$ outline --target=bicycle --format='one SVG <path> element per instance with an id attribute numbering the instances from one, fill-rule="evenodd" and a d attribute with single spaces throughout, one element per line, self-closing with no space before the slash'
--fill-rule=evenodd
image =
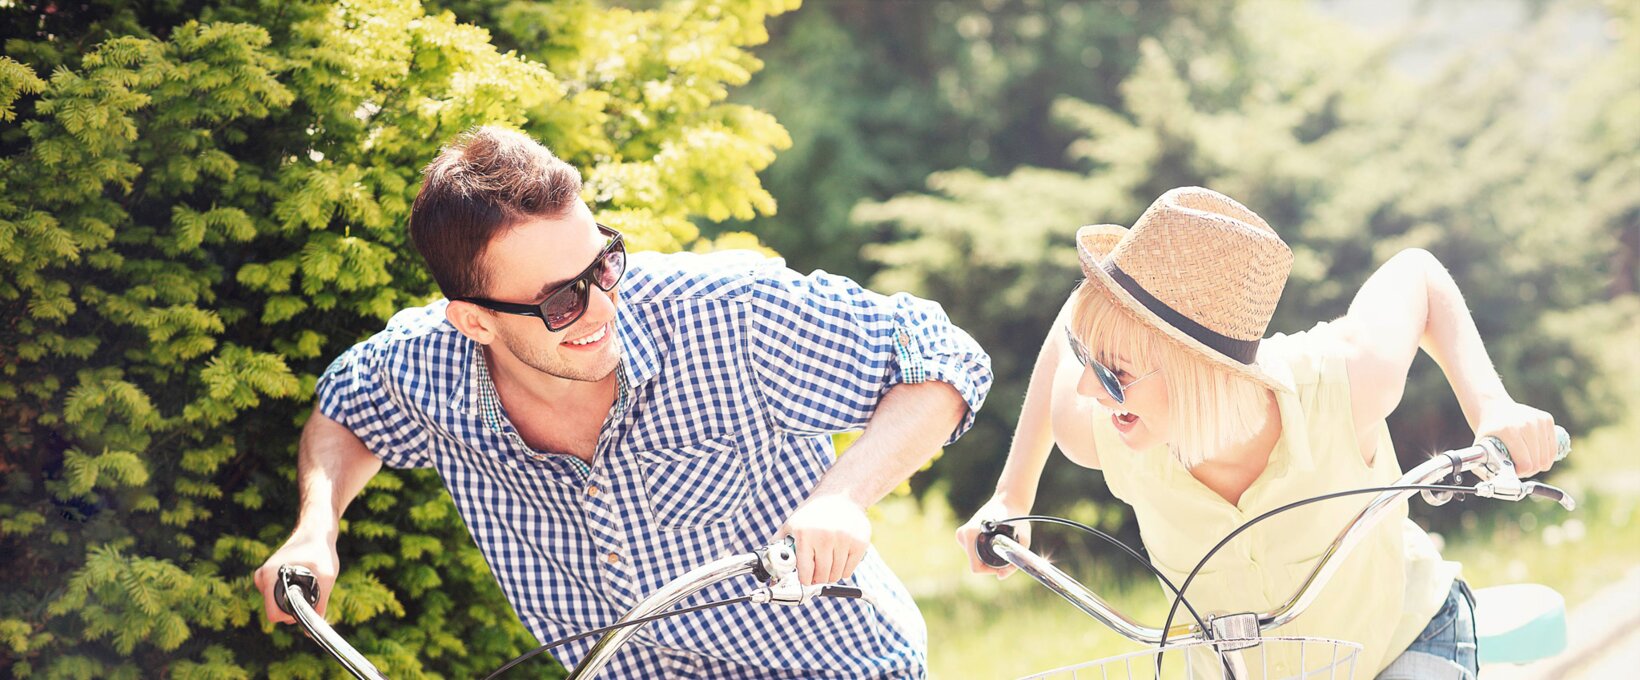
<path id="1" fill-rule="evenodd" d="M 1225 680 L 1252 677 L 1246 650 L 1262 647 L 1296 648 L 1300 657 L 1300 677 L 1352 678 L 1358 644 L 1319 638 L 1263 637 L 1262 632 L 1284 625 L 1303 613 L 1344 557 L 1394 503 L 1419 490 L 1431 504 L 1444 504 L 1456 492 L 1514 501 L 1533 496 L 1555 499 L 1569 510 L 1576 505 L 1564 491 L 1540 482 L 1519 480 L 1502 442 L 1490 439 L 1469 448 L 1436 455 L 1389 486 L 1330 494 L 1290 504 L 1250 521 L 1219 544 L 1264 518 L 1312 502 L 1359 493 L 1380 493 L 1337 537 L 1301 588 L 1283 606 L 1263 614 L 1246 613 L 1216 616 L 1176 626 L 1146 627 L 1121 614 L 1080 583 L 1012 539 L 1008 522 L 1047 521 L 1076 525 L 1062 518 L 1022 517 L 995 524 L 979 537 L 981 556 L 994 566 L 1014 565 L 1103 624 L 1139 643 L 1158 645 L 1153 649 L 1047 671 L 1026 678 L 1079 677 L 1084 671 L 1100 671 L 1103 678 L 1119 663 L 1130 678 L 1136 661 L 1151 660 L 1160 678 L 1160 655 L 1186 651 L 1186 674 L 1195 673 L 1195 659 L 1206 654 Z M 604 636 L 570 672 L 569 680 L 592 680 L 641 625 L 660 618 L 739 603 L 800 606 L 821 597 L 872 598 L 855 587 L 820 584 L 803 586 L 796 577 L 795 545 L 788 539 L 752 551 L 720 559 L 686 572 L 642 600 L 614 624 L 544 644 L 499 668 L 490 679 L 550 648 L 591 635 Z M 1564 601 L 1544 586 L 1506 586 L 1476 591 L 1478 602 L 1537 600 L 1537 609 L 1511 627 L 1493 633 L 1482 647 L 1482 663 L 1502 661 L 1520 663 L 1557 654 L 1565 645 Z M 317 579 L 303 567 L 281 566 L 275 592 L 276 603 L 353 676 L 362 680 L 387 679 L 316 613 Z M 744 596 L 667 612 L 671 606 L 709 585 L 748 574 L 765 584 Z M 1429 483 L 1460 472 L 1474 472 L 1483 480 L 1473 487 Z M 1569 453 L 1569 437 L 1558 427 L 1559 461 Z M 1305 666 L 1310 648 L 1328 657 L 1314 669 Z M 1176 592 L 1175 606 L 1189 606 L 1182 594 L 1189 586 L 1189 579 Z"/>
<path id="2" fill-rule="evenodd" d="M 1541 482 L 1520 480 L 1505 446 L 1495 438 L 1486 438 L 1474 446 L 1436 454 L 1388 486 L 1337 492 L 1290 503 L 1249 520 L 1208 551 L 1178 588 L 1151 567 L 1175 596 L 1172 609 L 1162 627 L 1146 627 L 1118 611 L 1092 591 L 1013 539 L 1012 523 L 1045 522 L 1072 525 L 1111 541 L 1149 566 L 1139 554 L 1103 532 L 1058 517 L 1027 516 L 986 523 L 976 542 L 980 558 L 993 567 L 1014 566 L 1094 619 L 1133 641 L 1156 648 L 1049 670 L 1020 680 L 1068 677 L 1162 677 L 1162 658 L 1170 653 L 1185 660 L 1185 677 L 1233 680 L 1255 677 L 1326 678 L 1348 680 L 1353 677 L 1360 644 L 1323 638 L 1267 637 L 1263 634 L 1295 620 L 1312 604 L 1343 559 L 1396 504 L 1417 491 L 1431 505 L 1442 505 L 1458 493 L 1511 501 L 1534 497 L 1556 501 L 1570 512 L 1576 503 L 1565 491 Z M 1377 494 L 1345 527 L 1324 552 L 1296 592 L 1275 609 L 1261 613 L 1244 612 L 1199 617 L 1184 594 L 1207 560 L 1242 531 L 1272 516 L 1319 501 L 1365 493 Z M 1564 600 L 1551 589 L 1541 585 L 1525 584 L 1475 590 L 1481 663 L 1524 663 L 1553 656 L 1566 648 Z M 1297 674 L 1272 676 L 1270 656 L 1298 657 Z M 1473 486 L 1433 483 L 1467 471 L 1481 480 Z M 1558 462 L 1570 453 L 1570 437 L 1563 428 L 1556 427 Z M 1195 623 L 1172 624 L 1179 605 L 1187 608 Z M 1151 675 L 1134 675 L 1136 668 L 1148 668 Z M 1497 615 L 1500 610 L 1512 610 L 1510 618 Z M 1491 625 L 1481 625 L 1483 615 L 1492 619 Z"/>
<path id="3" fill-rule="evenodd" d="M 862 599 L 876 607 L 871 594 L 856 587 L 827 584 L 802 585 L 798 579 L 795 546 L 791 537 L 761 548 L 713 561 L 680 575 L 639 602 L 614 624 L 550 642 L 508 662 L 485 679 L 489 680 L 551 648 L 592 635 L 603 636 L 569 673 L 568 680 L 593 680 L 623 644 L 645 624 L 656 619 L 740 603 L 801 606 L 823 597 Z M 362 680 L 387 680 L 384 675 L 312 609 L 318 600 L 317 578 L 304 567 L 285 565 L 280 568 L 274 598 L 280 609 L 295 617 L 300 627 L 353 676 Z M 669 607 L 707 586 L 748 574 L 764 584 L 744 596 L 668 611 Z"/>

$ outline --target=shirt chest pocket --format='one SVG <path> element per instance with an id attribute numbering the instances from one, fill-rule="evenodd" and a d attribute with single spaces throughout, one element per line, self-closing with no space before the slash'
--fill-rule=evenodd
<path id="1" fill-rule="evenodd" d="M 739 438 L 726 438 L 675 448 L 642 452 L 641 473 L 650 511 L 660 528 L 671 531 L 696 529 L 722 523 L 732 518 L 746 502 L 750 488 L 747 454 Z"/>

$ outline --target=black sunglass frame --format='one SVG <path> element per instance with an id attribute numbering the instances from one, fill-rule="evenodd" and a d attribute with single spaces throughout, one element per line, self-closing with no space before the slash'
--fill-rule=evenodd
<path id="1" fill-rule="evenodd" d="M 550 291 L 540 303 L 530 304 L 502 302 L 479 297 L 457 297 L 452 300 L 471 303 L 497 312 L 540 318 L 550 332 L 559 332 L 570 327 L 583 316 L 589 307 L 590 290 L 594 287 L 604 291 L 612 290 L 626 274 L 626 254 L 623 235 L 618 231 L 599 223 L 595 223 L 600 233 L 611 239 L 580 274 Z M 569 319 L 556 327 L 550 322 L 546 311 L 549 304 L 561 294 L 577 295 L 574 288 L 579 285 L 580 309 Z M 594 274 L 599 271 L 608 256 L 614 252 L 620 252 L 622 261 L 621 272 L 607 288 L 600 284 Z"/>
<path id="2" fill-rule="evenodd" d="M 1087 347 L 1077 337 L 1067 325 L 1064 329 L 1072 352 L 1075 359 L 1084 366 L 1091 369 L 1104 388 L 1116 403 L 1124 405 L 1126 387 L 1121 384 L 1112 370 L 1093 358 Z M 1148 374 L 1132 381 L 1131 385 L 1150 375 Z"/>

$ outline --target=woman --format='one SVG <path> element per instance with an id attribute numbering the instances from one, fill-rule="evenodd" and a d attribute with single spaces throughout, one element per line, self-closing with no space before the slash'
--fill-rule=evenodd
<path id="1" fill-rule="evenodd" d="M 1426 251 L 1408 250 L 1393 257 L 1366 281 L 1344 317 L 1300 333 L 1262 339 L 1291 267 L 1292 253 L 1266 222 L 1235 200 L 1202 188 L 1180 188 L 1160 196 L 1131 229 L 1108 225 L 1079 229 L 1077 243 L 1086 279 L 1065 303 L 1038 356 L 1009 457 L 993 498 L 957 533 L 976 573 L 1008 574 L 982 564 L 972 550 L 981 523 L 1029 513 L 1051 444 L 1083 466 L 1102 470 L 1113 495 L 1134 507 L 1146 548 L 1157 567 L 1178 584 L 1212 544 L 1248 519 L 1288 502 L 1340 490 L 1387 484 L 1401 475 L 1384 420 L 1402 397 L 1410 364 L 1421 346 L 1442 367 L 1475 433 L 1502 439 L 1523 477 L 1549 468 L 1555 448 L 1552 417 L 1511 399 L 1494 370 L 1451 275 Z M 1472 599 L 1455 563 L 1445 562 L 1400 505 L 1400 517 L 1382 521 L 1354 551 L 1308 611 L 1279 634 L 1331 637 L 1364 644 L 1357 666 L 1386 678 L 1472 678 L 1478 673 Z M 1328 501 L 1267 520 L 1239 537 L 1210 561 L 1186 594 L 1198 611 L 1267 611 L 1293 593 L 1319 555 L 1366 499 Z"/>

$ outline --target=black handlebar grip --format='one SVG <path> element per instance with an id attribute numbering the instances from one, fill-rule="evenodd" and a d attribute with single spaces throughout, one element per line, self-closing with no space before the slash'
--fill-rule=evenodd
<path id="1" fill-rule="evenodd" d="M 278 577 L 274 590 L 274 596 L 276 604 L 284 613 L 295 616 L 295 612 L 287 596 L 289 586 L 294 585 L 298 587 L 309 604 L 316 606 L 318 602 L 318 588 L 317 579 L 311 571 L 304 567 L 292 565 L 284 565 L 279 568 Z"/>
<path id="2" fill-rule="evenodd" d="M 1001 568 L 1011 566 L 1008 562 L 995 552 L 993 542 L 995 536 L 1002 535 L 1012 539 L 1016 538 L 1014 527 L 1010 525 L 987 521 L 982 523 L 983 530 L 976 538 L 976 553 L 983 563 L 994 568 Z"/>
<path id="3" fill-rule="evenodd" d="M 821 596 L 826 597 L 856 599 L 862 598 L 864 594 L 861 588 L 850 586 L 829 585 L 823 587 L 820 593 Z"/>

